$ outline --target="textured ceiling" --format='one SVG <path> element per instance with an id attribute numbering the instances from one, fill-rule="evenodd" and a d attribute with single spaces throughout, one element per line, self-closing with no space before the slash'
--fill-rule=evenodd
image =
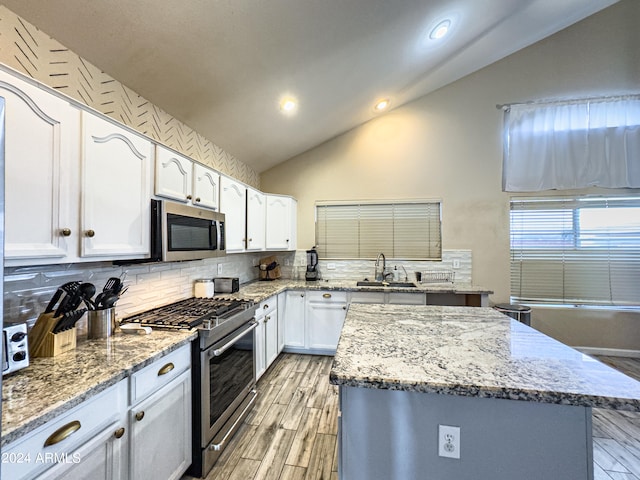
<path id="1" fill-rule="evenodd" d="M 389 97 L 394 108 L 439 88 L 562 29 L 610 5 L 617 0 L 273 0 L 120 0 L 98 1 L 74 0 L 3 0 L 4 4 L 11 10 L 259 172 L 319 144 L 374 117 L 373 104 L 378 98 Z M 427 40 L 430 30 L 445 17 L 453 22 L 450 34 L 438 41 Z M 284 94 L 294 95 L 300 102 L 296 115 L 284 116 L 277 105 Z"/>

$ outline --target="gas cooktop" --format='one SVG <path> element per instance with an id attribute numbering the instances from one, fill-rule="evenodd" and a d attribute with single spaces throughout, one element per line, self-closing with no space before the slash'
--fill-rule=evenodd
<path id="1" fill-rule="evenodd" d="M 121 323 L 135 323 L 145 326 L 164 329 L 189 329 L 194 328 L 211 329 L 253 307 L 254 302 L 250 300 L 223 298 L 191 298 L 153 309 L 124 319 Z"/>

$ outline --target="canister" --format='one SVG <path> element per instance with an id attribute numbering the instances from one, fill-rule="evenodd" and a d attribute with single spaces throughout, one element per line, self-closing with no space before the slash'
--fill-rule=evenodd
<path id="1" fill-rule="evenodd" d="M 213 279 L 196 279 L 194 286 L 194 296 L 197 298 L 213 298 L 214 294 L 214 284 Z"/>
<path id="2" fill-rule="evenodd" d="M 87 322 L 88 329 L 87 334 L 87 339 L 92 339 L 107 338 L 115 333 L 116 325 L 116 318 L 115 307 L 88 311 Z"/>

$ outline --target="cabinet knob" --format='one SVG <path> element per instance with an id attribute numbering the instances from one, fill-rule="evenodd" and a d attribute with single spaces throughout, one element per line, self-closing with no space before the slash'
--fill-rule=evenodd
<path id="1" fill-rule="evenodd" d="M 191 200 L 192 199 L 192 195 L 187 195 L 187 200 Z"/>
<path id="2" fill-rule="evenodd" d="M 342 308 L 343 310 L 347 310 L 345 309 L 348 307 L 344 306 Z"/>
<path id="3" fill-rule="evenodd" d="M 114 433 L 114 437 L 118 439 L 119 439 L 123 436 L 125 432 L 125 428 L 121 427 L 122 428 L 118 428 Z"/>
<path id="4" fill-rule="evenodd" d="M 199 202 L 198 203 L 202 200 L 201 199 L 200 197 L 196 197 L 195 202 Z"/>
<path id="5" fill-rule="evenodd" d="M 135 414 L 135 417 L 137 421 L 141 421 L 144 417 L 145 415 L 144 411 L 140 411 Z"/>
<path id="6" fill-rule="evenodd" d="M 331 298 L 331 294 L 327 293 L 325 293 L 324 295 L 323 293 L 323 298 L 327 298 L 325 299 Z"/>
<path id="7" fill-rule="evenodd" d="M 286 239 L 287 244 L 290 240 L 288 239 Z"/>
<path id="8" fill-rule="evenodd" d="M 304 294 L 300 294 L 300 297 L 304 298 Z"/>
<path id="9" fill-rule="evenodd" d="M 51 446 L 56 444 L 64 440 L 81 428 L 81 423 L 77 420 L 69 423 L 60 428 L 48 437 L 44 444 L 44 447 Z"/>
<path id="10" fill-rule="evenodd" d="M 158 372 L 158 376 L 161 376 L 166 374 L 173 370 L 175 367 L 173 363 L 171 362 L 169 362 L 169 363 L 163 366 Z"/>
<path id="11" fill-rule="evenodd" d="M 264 309 L 268 309 L 269 308 L 268 304 L 265 304 L 263 308 Z"/>
<path id="12" fill-rule="evenodd" d="M 270 316 L 266 316 L 264 322 L 266 323 L 270 320 Z"/>
<path id="13" fill-rule="evenodd" d="M 63 228 L 61 231 L 61 235 L 65 237 L 66 237 L 70 236 L 72 232 L 71 229 L 67 228 Z"/>
<path id="14" fill-rule="evenodd" d="M 90 229 L 85 232 L 86 237 L 93 238 L 95 235 L 95 231 Z"/>
<path id="15" fill-rule="evenodd" d="M 252 242 L 252 238 L 249 238 L 248 241 L 251 242 Z"/>

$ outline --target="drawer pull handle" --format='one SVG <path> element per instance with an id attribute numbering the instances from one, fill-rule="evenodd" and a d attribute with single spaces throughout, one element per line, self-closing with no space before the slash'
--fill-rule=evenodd
<path id="1" fill-rule="evenodd" d="M 331 294 L 327 293 L 325 293 L 324 295 L 323 293 L 323 298 L 331 298 Z"/>
<path id="2" fill-rule="evenodd" d="M 122 428 L 117 429 L 114 433 L 115 438 L 119 439 L 123 436 L 125 432 L 125 428 L 121 427 Z"/>
<path id="3" fill-rule="evenodd" d="M 174 364 L 170 362 L 162 367 L 158 372 L 158 376 L 161 376 L 166 374 L 173 370 L 175 368 Z"/>
<path id="4" fill-rule="evenodd" d="M 144 411 L 140 411 L 135 414 L 135 417 L 137 421 L 141 421 L 144 417 L 145 415 Z"/>
<path id="5" fill-rule="evenodd" d="M 269 306 L 270 305 L 266 304 L 263 306 L 263 310 L 264 308 L 265 310 L 269 308 Z"/>
<path id="6" fill-rule="evenodd" d="M 81 423 L 77 420 L 69 423 L 60 428 L 48 437 L 44 444 L 44 447 L 51 446 L 63 441 L 74 433 L 81 428 Z"/>

